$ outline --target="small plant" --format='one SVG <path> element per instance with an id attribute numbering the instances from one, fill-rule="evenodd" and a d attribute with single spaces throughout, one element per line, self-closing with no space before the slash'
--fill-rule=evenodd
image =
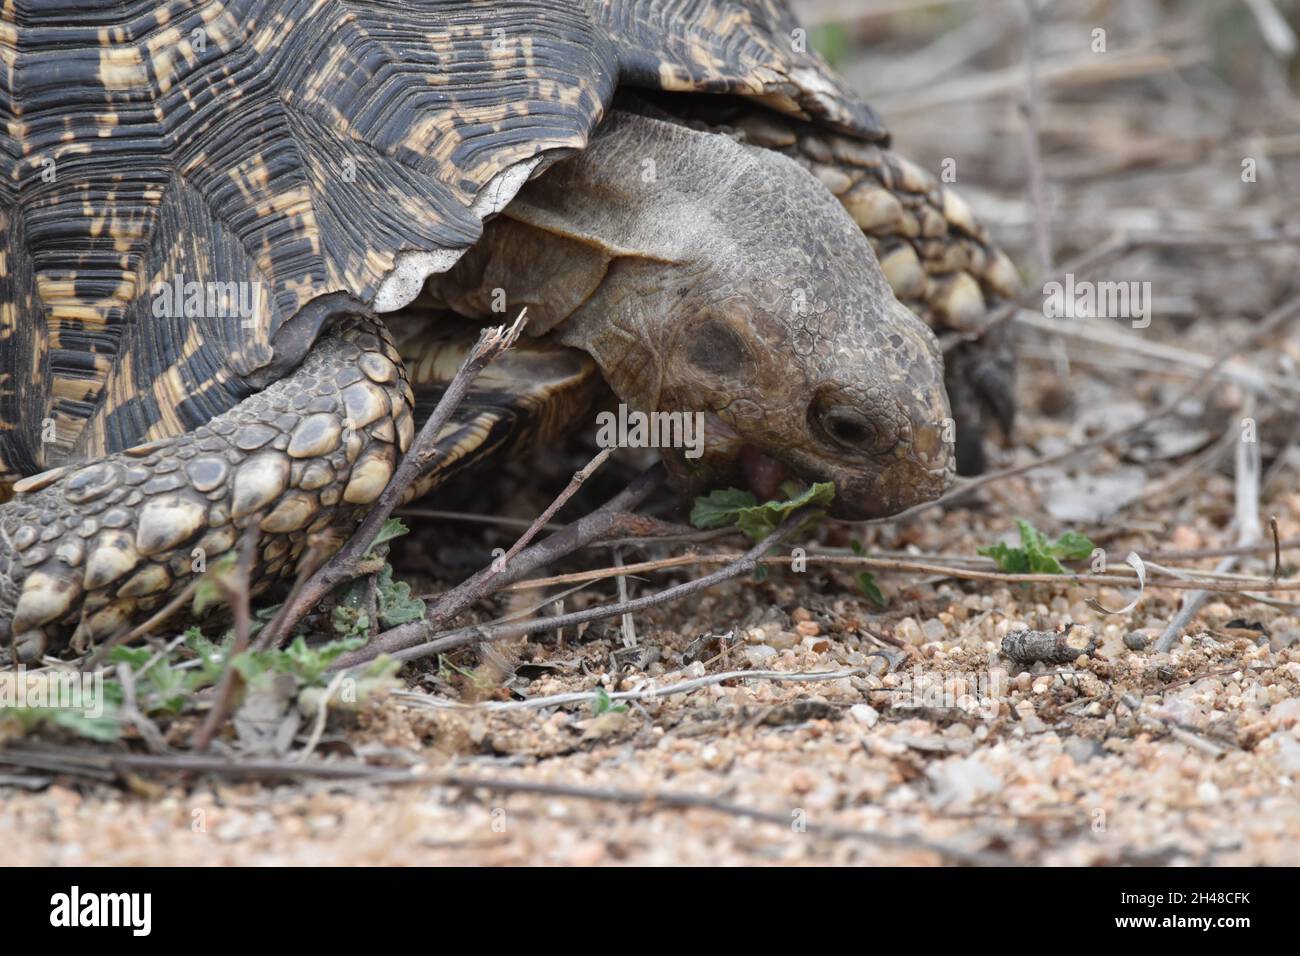
<path id="1" fill-rule="evenodd" d="M 380 545 L 408 533 L 409 529 L 400 519 L 390 517 L 385 522 L 377 534 L 368 551 L 368 557 Z"/>
<path id="2" fill-rule="evenodd" d="M 883 610 L 887 608 L 888 602 L 871 572 L 863 570 L 854 575 L 858 584 L 863 593 L 878 609 Z M 857 556 L 862 557 L 866 556 L 866 552 L 863 546 L 855 539 L 851 539 L 850 544 L 852 549 Z"/>
<path id="3" fill-rule="evenodd" d="M 233 631 L 219 644 L 206 638 L 198 628 L 191 628 L 164 649 L 147 646 L 113 648 L 107 659 L 112 668 L 104 673 L 102 714 L 92 717 L 73 709 L 49 707 L 11 707 L 0 711 L 0 722 L 14 722 L 20 734 L 45 726 L 61 729 L 84 738 L 102 742 L 118 740 L 128 717 L 123 711 L 125 695 L 120 679 L 114 676 L 116 667 L 130 668 L 137 710 L 150 717 L 177 717 L 195 709 L 198 691 L 217 685 L 228 665 L 236 668 L 248 692 L 263 690 L 279 675 L 291 676 L 300 704 L 317 700 L 334 675 L 327 669 L 341 655 L 366 645 L 365 638 L 351 637 L 311 647 L 301 635 L 283 650 L 247 650 L 230 660 L 229 648 L 233 645 Z M 352 704 L 391 685 L 400 664 L 382 656 L 354 678 L 352 699 L 341 703 Z"/>
<path id="4" fill-rule="evenodd" d="M 802 490 L 794 482 L 786 482 L 781 489 L 788 497 L 784 500 L 771 500 L 760 504 L 752 493 L 734 488 L 716 490 L 705 496 L 697 497 L 689 519 L 695 527 L 703 529 L 724 527 L 733 524 L 756 543 L 767 537 L 793 512 L 808 505 L 829 506 L 834 497 L 834 484 L 829 482 L 814 484 Z M 824 512 L 819 510 L 811 513 L 795 534 L 814 525 L 824 517 Z M 756 580 L 763 581 L 767 574 L 767 567 L 761 564 L 755 571 Z"/>
<path id="5" fill-rule="evenodd" d="M 628 709 L 627 704 L 614 704 L 606 690 L 598 685 L 595 692 L 597 697 L 592 703 L 593 716 L 598 716 L 608 713 L 625 713 Z"/>
<path id="6" fill-rule="evenodd" d="M 1001 542 L 978 549 L 978 554 L 992 558 L 1001 571 L 1008 573 L 1068 574 L 1060 560 L 1077 560 L 1089 557 L 1096 546 L 1087 536 L 1074 532 L 1065 532 L 1055 542 L 1050 541 L 1027 521 L 1017 520 L 1022 545 L 1017 548 Z"/>
<path id="7" fill-rule="evenodd" d="M 449 681 L 453 675 L 459 675 L 469 681 L 470 685 L 479 693 L 489 692 L 497 686 L 497 680 L 491 673 L 489 669 L 481 667 L 472 670 L 457 664 L 445 656 L 439 655 L 439 675 L 445 681 Z"/>
<path id="8" fill-rule="evenodd" d="M 771 500 L 760 504 L 752 493 L 734 488 L 717 490 L 696 499 L 690 519 L 695 527 L 703 529 L 722 527 L 733 524 L 757 543 L 769 535 L 793 512 L 808 505 L 829 506 L 835 496 L 834 484 L 829 482 L 814 484 L 800 491 L 794 483 L 786 482 L 781 489 L 788 497 L 784 500 Z M 820 519 L 821 515 L 810 516 L 810 521 Z"/>

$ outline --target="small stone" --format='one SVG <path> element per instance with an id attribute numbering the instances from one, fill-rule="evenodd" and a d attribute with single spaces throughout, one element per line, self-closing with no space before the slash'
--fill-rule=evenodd
<path id="1" fill-rule="evenodd" d="M 745 648 L 744 653 L 747 660 L 752 664 L 757 666 L 770 664 L 776 658 L 778 653 L 775 648 L 765 645 L 750 646 Z"/>
<path id="2" fill-rule="evenodd" d="M 925 621 L 921 626 L 921 630 L 925 643 L 944 641 L 948 635 L 947 629 L 939 619 L 932 618 Z"/>
<path id="3" fill-rule="evenodd" d="M 774 633 L 753 643 L 767 644 L 779 650 L 784 650 L 792 648 L 796 646 L 800 643 L 800 639 L 796 633 L 789 631 L 777 631 Z"/>
<path id="4" fill-rule="evenodd" d="M 894 627 L 894 636 L 908 645 L 918 646 L 925 642 L 922 631 L 916 620 L 910 617 L 906 617 L 899 621 Z"/>
<path id="5" fill-rule="evenodd" d="M 849 708 L 849 715 L 853 720 L 867 727 L 871 727 L 875 726 L 879 719 L 879 713 L 874 708 L 867 704 L 857 704 Z"/>

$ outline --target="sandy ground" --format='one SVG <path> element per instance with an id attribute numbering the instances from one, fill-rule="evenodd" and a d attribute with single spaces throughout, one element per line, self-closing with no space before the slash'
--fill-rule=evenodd
<path id="1" fill-rule="evenodd" d="M 867 674 L 814 684 L 735 680 L 593 718 L 590 708 L 441 712 L 385 700 L 370 707 L 347 736 L 371 756 L 479 778 L 570 784 L 586 788 L 704 794 L 783 816 L 789 824 L 751 821 L 708 809 L 679 810 L 438 786 L 213 785 L 167 788 L 139 780 L 136 793 L 58 785 L 39 793 L 11 792 L 0 805 L 0 841 L 11 864 L 557 863 L 927 863 L 943 858 L 932 850 L 890 848 L 816 830 L 827 824 L 1041 863 L 1294 863 L 1300 859 L 1300 696 L 1300 646 L 1279 650 L 1209 628 L 1166 655 L 1129 651 L 1112 625 L 1100 651 L 1072 666 L 1019 668 L 998 657 L 996 636 L 1020 612 L 1056 619 L 1049 606 L 1071 600 L 1068 591 L 1037 606 L 1002 591 L 948 602 L 921 627 L 951 629 L 948 638 L 911 645 L 896 671 L 877 676 L 883 659 L 863 657 L 864 642 L 847 633 L 858 608 L 841 599 L 819 614 L 797 606 L 790 626 L 779 612 L 735 633 L 722 660 L 619 676 L 598 670 L 611 648 L 603 640 L 537 654 L 535 662 L 591 667 L 591 678 L 547 677 L 523 685 L 535 696 L 607 682 L 612 690 L 643 685 L 649 676 L 661 686 L 749 664 L 785 671 L 869 670 Z M 712 616 L 755 595 L 754 585 L 739 585 L 701 603 L 697 613 Z M 644 621 L 646 644 L 672 658 L 682 641 Z M 1142 701 L 1137 714 L 1117 699 L 1127 692 Z M 894 632 L 911 633 L 916 618 L 901 618 Z M 1205 618 L 1224 619 L 1230 609 L 1211 606 Z"/>

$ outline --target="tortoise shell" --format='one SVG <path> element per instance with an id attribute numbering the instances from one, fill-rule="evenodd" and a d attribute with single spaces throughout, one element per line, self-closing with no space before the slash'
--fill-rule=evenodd
<path id="1" fill-rule="evenodd" d="M 225 411 L 299 362 L 326 321 L 343 312 L 396 310 L 416 296 L 427 274 L 448 269 L 480 235 L 484 218 L 498 211 L 541 166 L 585 145 L 620 85 L 742 95 L 794 116 L 880 143 L 888 137 L 876 115 L 852 97 L 807 45 L 779 0 L 545 0 L 494 2 L 291 0 L 8 1 L 0 13 L 0 481 L 185 432 Z"/>

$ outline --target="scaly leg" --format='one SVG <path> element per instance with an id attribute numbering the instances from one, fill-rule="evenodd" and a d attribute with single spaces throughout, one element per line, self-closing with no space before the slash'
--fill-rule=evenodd
<path id="1" fill-rule="evenodd" d="M 21 660 L 35 660 L 54 644 L 70 637 L 79 652 L 165 604 L 192 576 L 235 547 L 250 524 L 260 529 L 252 588 L 257 594 L 281 576 L 291 576 L 310 539 L 323 534 L 340 540 L 384 489 L 414 434 L 413 397 L 398 353 L 384 328 L 371 320 L 349 319 L 321 339 L 296 371 L 201 428 L 84 465 L 56 469 L 18 483 L 14 500 L 0 507 L 0 648 L 15 644 Z"/>
<path id="2" fill-rule="evenodd" d="M 0 662 L 6 657 L 12 631 L 22 660 L 33 660 L 70 634 L 78 652 L 164 605 L 197 572 L 236 547 L 246 527 L 257 522 L 260 534 L 253 590 L 260 594 L 279 578 L 291 578 L 312 535 L 324 548 L 341 542 L 387 483 L 399 454 L 409 447 L 416 421 L 429 413 L 479 335 L 477 326 L 449 327 L 446 318 L 413 308 L 389 318 L 394 335 L 371 321 L 354 321 L 325 337 L 295 373 L 194 432 L 115 455 L 97 464 L 50 471 L 19 483 L 16 500 L 0 508 Z M 438 454 L 403 497 L 412 501 L 487 459 L 522 454 L 556 440 L 582 418 L 604 386 L 592 360 L 578 351 L 528 340 L 498 358 L 478 378 L 438 439 Z"/>

